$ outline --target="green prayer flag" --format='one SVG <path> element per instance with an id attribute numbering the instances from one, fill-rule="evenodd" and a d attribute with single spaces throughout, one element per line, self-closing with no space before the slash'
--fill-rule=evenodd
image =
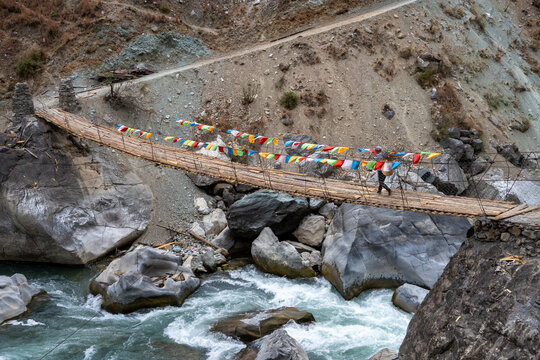
<path id="1" fill-rule="evenodd" d="M 334 166 L 334 165 L 337 161 L 337 159 L 328 159 L 326 163 L 332 166 Z"/>
<path id="2" fill-rule="evenodd" d="M 377 161 L 369 161 L 366 166 L 366 170 L 369 170 L 370 171 L 374 169 L 376 162 Z"/>

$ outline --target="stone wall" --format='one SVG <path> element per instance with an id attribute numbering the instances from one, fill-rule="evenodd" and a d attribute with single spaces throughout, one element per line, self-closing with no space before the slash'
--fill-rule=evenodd
<path id="1" fill-rule="evenodd" d="M 445 269 L 443 273 L 420 307 L 410 323 L 399 353 L 399 359 L 535 359 L 540 341 L 540 229 L 532 226 L 500 223 L 487 220 L 480 220 L 475 223 L 474 229 Z"/>

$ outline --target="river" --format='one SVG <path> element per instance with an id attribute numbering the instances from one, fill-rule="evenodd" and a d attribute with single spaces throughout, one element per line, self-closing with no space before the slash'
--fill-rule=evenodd
<path id="1" fill-rule="evenodd" d="M 215 320 L 240 312 L 291 306 L 312 312 L 317 322 L 309 326 L 285 325 L 287 332 L 303 346 L 311 360 L 324 360 L 367 359 L 384 346 L 397 351 L 402 341 L 411 317 L 391 304 L 392 289 L 380 289 L 367 291 L 351 301 L 344 300 L 324 278 L 288 279 L 260 272 L 253 264 L 234 270 L 214 273 L 204 279 L 200 288 L 186 300 L 182 307 L 170 307 L 140 311 L 126 315 L 112 315 L 100 309 L 101 297 L 88 294 L 89 281 L 99 272 L 95 267 L 67 267 L 36 264 L 0 264 L 0 275 L 11 275 L 16 272 L 24 274 L 31 283 L 45 290 L 48 294 L 33 301 L 30 312 L 0 326 L 0 360 L 39 359 L 48 353 L 45 359 L 130 359 L 152 359 L 215 360 L 230 359 L 244 347 L 243 343 L 209 331 Z"/>

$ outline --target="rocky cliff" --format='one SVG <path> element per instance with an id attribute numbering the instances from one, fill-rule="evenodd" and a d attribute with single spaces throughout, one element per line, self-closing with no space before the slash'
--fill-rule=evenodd
<path id="1" fill-rule="evenodd" d="M 445 269 L 442 275 L 425 299 L 409 325 L 407 333 L 399 352 L 399 359 L 538 359 L 538 345 L 540 341 L 540 230 L 531 226 L 506 225 L 488 221 L 476 221 L 474 234 L 467 239 Z"/>

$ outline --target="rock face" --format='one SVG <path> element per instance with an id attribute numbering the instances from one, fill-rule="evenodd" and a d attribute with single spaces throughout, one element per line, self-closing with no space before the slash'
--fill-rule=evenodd
<path id="1" fill-rule="evenodd" d="M 323 255 L 322 273 L 346 299 L 351 299 L 367 288 L 396 286 L 406 282 L 427 288 L 431 288 L 452 256 L 464 240 L 470 226 L 467 219 L 392 210 L 349 204 L 343 204 L 337 211 L 325 238 L 322 251 Z"/>
<path id="2" fill-rule="evenodd" d="M 278 193 L 268 190 L 261 190 L 248 195 L 233 204 L 229 209 L 227 216 L 228 226 L 235 238 L 252 240 L 266 227 L 270 227 L 276 235 L 281 235 L 290 233 L 296 229 L 301 221 L 309 212 L 309 208 L 308 201 L 302 197 L 294 197 L 286 194 Z"/>
<path id="3" fill-rule="evenodd" d="M 143 308 L 172 305 L 181 306 L 185 299 L 199 287 L 201 281 L 194 276 L 190 269 L 182 266 L 180 257 L 166 252 L 148 247 L 139 247 L 122 257 L 111 262 L 107 268 L 91 283 L 90 289 L 93 294 L 103 294 L 103 300 L 102 308 L 113 313 L 128 313 Z"/>
<path id="4" fill-rule="evenodd" d="M 273 332 L 273 333 L 251 343 L 246 349 L 241 352 L 237 358 L 239 360 L 309 360 L 306 352 L 296 340 L 289 336 L 285 330 L 280 329 Z"/>
<path id="5" fill-rule="evenodd" d="M 82 153 L 64 136 L 53 132 L 44 122 L 27 116 L 21 124 L 22 131 L 21 138 L 28 139 L 24 151 L 20 148 L 0 147 L 0 242 L 2 246 L 0 260 L 33 261 L 69 264 L 84 264 L 134 240 L 146 229 L 150 219 L 152 195 L 149 189 L 129 168 L 113 166 Z"/>
<path id="6" fill-rule="evenodd" d="M 324 216 L 318 215 L 311 215 L 304 218 L 298 227 L 292 234 L 297 238 L 299 242 L 315 247 L 320 247 L 322 243 L 324 237 L 325 229 L 325 220 Z"/>
<path id="7" fill-rule="evenodd" d="M 256 265 L 266 272 L 291 278 L 316 276 L 317 274 L 313 267 L 318 264 L 320 257 L 319 252 L 316 251 L 303 257 L 295 248 L 294 246 L 284 241 L 279 241 L 270 228 L 265 228 L 255 240 L 252 244 L 251 253 L 254 261 Z"/>
<path id="8" fill-rule="evenodd" d="M 252 312 L 244 314 L 240 314 L 220 321 L 212 327 L 211 331 L 224 333 L 226 335 L 240 340 L 247 343 L 265 336 L 278 329 L 290 321 L 294 321 L 298 324 L 302 324 L 314 322 L 315 320 L 312 314 L 306 311 L 301 311 L 293 307 L 287 307 L 278 309 L 262 311 L 263 312 Z"/>
<path id="9" fill-rule="evenodd" d="M 423 288 L 413 285 L 409 284 L 405 284 L 400 286 L 395 290 L 392 298 L 392 302 L 398 307 L 407 312 L 412 313 L 416 311 L 429 291 Z"/>
<path id="10" fill-rule="evenodd" d="M 0 276 L 0 324 L 5 321 L 20 315 L 27 311 L 27 306 L 35 295 L 39 294 L 41 291 L 32 286 L 29 285 L 25 276 L 21 274 L 15 274 L 10 277 L 8 276 Z"/>
<path id="11" fill-rule="evenodd" d="M 475 224 L 475 234 L 466 241 L 453 258 L 410 322 L 406 336 L 400 348 L 399 359 L 484 359 L 488 360 L 503 359 L 537 359 L 540 340 L 540 309 L 539 304 L 540 260 L 538 256 L 538 230 L 526 230 L 486 221 Z M 514 232 L 517 236 L 511 235 L 510 231 Z"/>

